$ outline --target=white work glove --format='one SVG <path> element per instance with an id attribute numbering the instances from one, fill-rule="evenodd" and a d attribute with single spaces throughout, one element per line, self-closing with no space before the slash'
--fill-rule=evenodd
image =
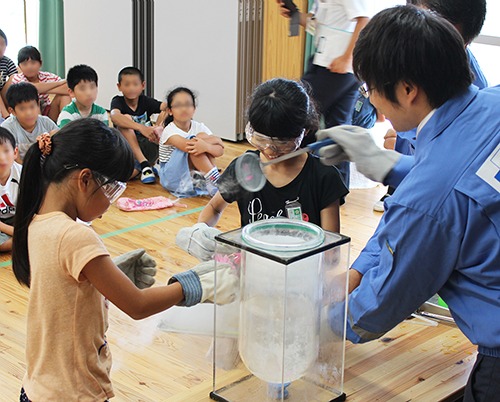
<path id="1" fill-rule="evenodd" d="M 205 223 L 198 223 L 190 227 L 180 229 L 176 237 L 175 244 L 191 255 L 195 257 L 201 262 L 211 260 L 215 252 L 215 236 L 222 233 L 220 230 L 209 226 Z"/>
<path id="2" fill-rule="evenodd" d="M 154 276 L 156 275 L 156 262 L 152 257 L 145 253 L 145 249 L 137 249 L 119 256 L 112 259 L 116 266 L 127 275 L 132 282 L 140 289 L 150 288 L 155 282 Z"/>
<path id="3" fill-rule="evenodd" d="M 388 174 L 401 158 L 401 154 L 392 150 L 382 150 L 375 144 L 367 129 L 356 126 L 349 126 L 338 126 L 323 130 L 318 131 L 316 135 L 318 140 L 323 140 L 329 138 L 333 139 L 336 144 L 324 147 L 319 150 L 319 154 L 321 158 L 321 162 L 326 165 L 336 165 L 343 161 L 348 161 L 355 162 L 357 170 L 370 179 L 382 183 Z"/>
<path id="4" fill-rule="evenodd" d="M 215 267 L 216 262 L 213 260 L 203 262 L 188 271 L 175 275 L 169 280 L 168 284 L 178 282 L 181 284 L 185 298 L 178 305 L 189 307 L 199 303 L 207 302 L 208 303 L 214 303 Z M 226 263 L 218 263 L 217 270 L 217 305 L 223 305 L 233 302 L 236 298 L 237 292 L 239 288 L 239 278 L 233 273 L 231 265 Z"/>

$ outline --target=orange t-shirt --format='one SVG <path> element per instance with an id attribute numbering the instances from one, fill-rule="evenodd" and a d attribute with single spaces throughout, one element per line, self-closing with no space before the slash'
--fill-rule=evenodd
<path id="1" fill-rule="evenodd" d="M 31 282 L 27 316 L 27 330 L 26 353 L 27 370 L 23 380 L 23 386 L 29 399 L 34 402 L 56 401 L 103 402 L 114 395 L 109 375 L 111 364 L 111 355 L 108 349 L 105 334 L 108 326 L 107 301 L 88 280 L 79 278 L 82 270 L 88 262 L 97 257 L 109 254 L 103 243 L 93 229 L 81 223 L 77 223 L 61 211 L 35 216 L 28 230 L 28 246 L 31 274 Z"/>

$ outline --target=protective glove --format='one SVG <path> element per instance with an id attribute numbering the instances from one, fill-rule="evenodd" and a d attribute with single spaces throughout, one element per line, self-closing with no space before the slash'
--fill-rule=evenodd
<path id="1" fill-rule="evenodd" d="M 189 307 L 202 302 L 214 303 L 215 272 L 215 261 L 211 260 L 199 264 L 190 270 L 173 276 L 169 281 L 168 284 L 179 282 L 182 286 L 185 298 L 177 305 Z M 233 272 L 231 265 L 226 263 L 217 263 L 217 305 L 223 305 L 233 302 L 236 298 L 239 287 L 239 279 Z"/>
<path id="2" fill-rule="evenodd" d="M 152 257 L 145 253 L 145 249 L 137 249 L 116 257 L 112 259 L 116 266 L 127 275 L 132 282 L 140 289 L 150 288 L 155 282 L 154 276 L 156 275 L 156 262 Z"/>
<path id="3" fill-rule="evenodd" d="M 319 150 L 319 154 L 321 158 L 321 162 L 326 165 L 336 165 L 343 161 L 351 161 L 356 163 L 356 169 L 370 179 L 379 182 L 383 182 L 385 178 L 401 158 L 401 154 L 392 150 L 382 150 L 375 144 L 367 129 L 355 126 L 337 126 L 327 129 L 318 131 L 316 135 L 318 140 L 323 140 L 329 138 L 333 139 L 336 144 L 324 147 Z"/>
<path id="4" fill-rule="evenodd" d="M 191 255 L 195 257 L 201 262 L 211 260 L 215 252 L 215 236 L 222 233 L 220 230 L 210 227 L 205 223 L 198 223 L 193 226 L 188 228 L 182 228 L 178 233 L 176 237 L 175 244 Z"/>

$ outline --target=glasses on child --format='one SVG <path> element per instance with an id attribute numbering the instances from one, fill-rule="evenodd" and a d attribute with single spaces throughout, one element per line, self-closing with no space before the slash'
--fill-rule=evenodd
<path id="1" fill-rule="evenodd" d="M 92 172 L 93 175 L 96 182 L 100 187 L 104 193 L 104 194 L 112 205 L 123 193 L 127 187 L 126 183 L 120 181 L 114 180 L 114 181 L 96 172 Z"/>
<path id="2" fill-rule="evenodd" d="M 99 185 L 107 199 L 109 200 L 110 204 L 113 204 L 123 193 L 127 187 L 126 183 L 120 182 L 122 181 L 112 180 L 101 174 L 97 172 L 93 171 L 92 172 L 95 181 Z M 70 164 L 62 166 L 64 170 L 81 169 L 85 168 L 77 164 Z"/>
<path id="3" fill-rule="evenodd" d="M 303 139 L 305 132 L 304 128 L 298 137 L 285 140 L 279 139 L 275 137 L 270 137 L 256 132 L 253 128 L 249 122 L 246 126 L 245 131 L 246 137 L 249 143 L 256 147 L 257 149 L 262 150 L 269 148 L 274 152 L 279 153 L 289 153 L 293 152 L 298 149 Z"/>

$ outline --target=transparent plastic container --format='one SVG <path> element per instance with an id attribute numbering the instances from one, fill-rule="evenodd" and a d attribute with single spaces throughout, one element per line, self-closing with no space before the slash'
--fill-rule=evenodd
<path id="1" fill-rule="evenodd" d="M 243 228 L 217 236 L 217 261 L 231 264 L 240 281 L 240 293 L 232 308 L 239 320 L 237 340 L 214 326 L 214 387 L 210 397 L 215 400 L 228 402 L 251 401 L 259 402 L 284 401 L 310 401 L 325 402 L 346 400 L 343 392 L 345 308 L 341 309 L 341 317 L 333 324 L 329 318 L 331 309 L 342 307 L 347 294 L 347 272 L 349 264 L 350 239 L 342 235 L 326 231 L 310 223 L 286 219 L 275 219 L 264 221 L 258 221 Z M 216 323 L 221 314 L 227 314 L 228 307 L 215 305 Z"/>

